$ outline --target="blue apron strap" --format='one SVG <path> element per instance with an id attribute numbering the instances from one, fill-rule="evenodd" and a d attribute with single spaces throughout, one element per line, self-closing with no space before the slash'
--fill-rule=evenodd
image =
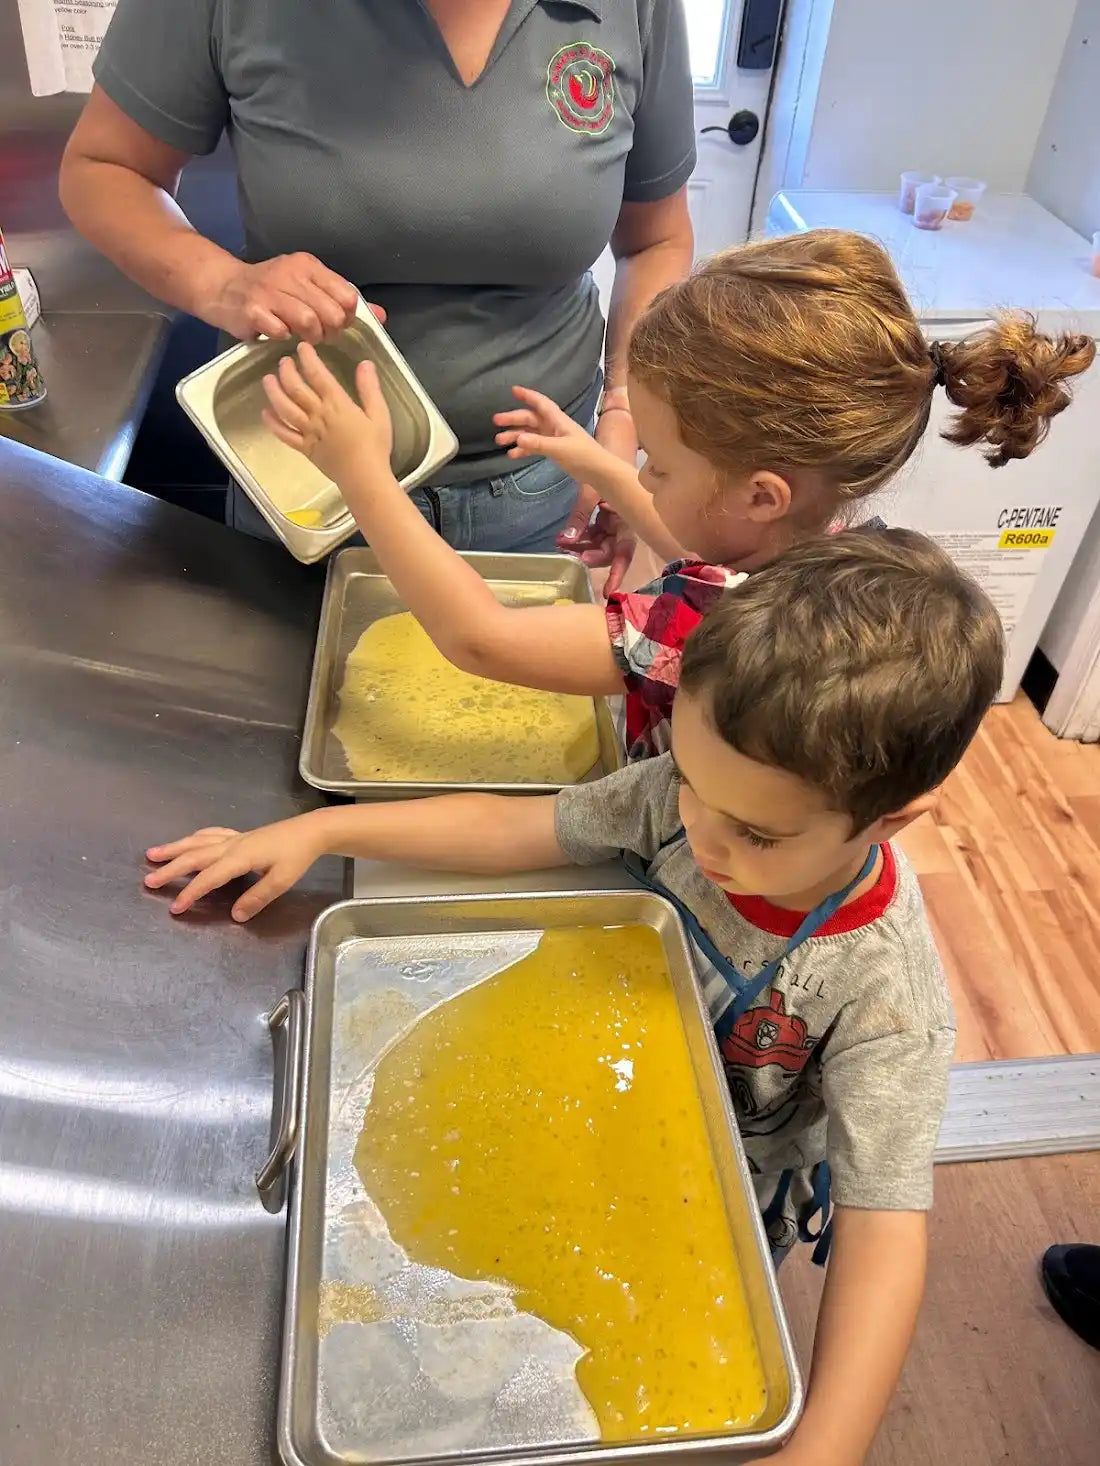
<path id="1" fill-rule="evenodd" d="M 728 980 L 727 969 L 733 967 L 715 945 L 689 908 L 672 892 L 648 875 L 644 862 L 633 852 L 623 851 L 622 861 L 629 873 L 641 883 L 670 902 L 677 910 L 690 934 L 708 958 Z"/>
<path id="2" fill-rule="evenodd" d="M 801 1241 L 816 1243 L 811 1257 L 814 1264 L 824 1266 L 827 1261 L 831 1245 L 833 1223 L 831 1213 L 831 1176 L 828 1160 L 822 1160 L 813 1169 L 811 1176 L 813 1190 L 809 1206 L 798 1216 L 798 1234 Z M 822 1219 L 817 1231 L 810 1231 L 810 1224 L 818 1215 Z"/>
<path id="3" fill-rule="evenodd" d="M 767 963 L 754 978 L 748 981 L 717 947 L 694 915 L 678 897 L 649 875 L 645 864 L 635 852 L 622 851 L 622 860 L 627 869 L 639 882 L 669 900 L 677 910 L 694 941 L 724 980 L 731 993 L 731 1001 L 713 1026 L 719 1040 L 728 1035 L 733 1026 L 775 980 L 783 962 L 805 941 L 826 924 L 849 896 L 871 874 L 880 848 L 876 845 L 871 847 L 860 871 L 843 889 L 828 896 L 805 917 L 778 957 Z M 686 838 L 682 828 L 662 845 L 658 854 Z"/>
<path id="4" fill-rule="evenodd" d="M 815 1243 L 811 1261 L 816 1265 L 825 1267 L 830 1251 L 833 1227 L 830 1196 L 831 1180 L 828 1161 L 821 1161 L 813 1170 L 811 1175 L 813 1191 L 810 1202 L 795 1218 L 799 1241 Z M 770 1234 L 770 1229 L 784 1213 L 795 1171 L 788 1169 L 781 1173 L 774 1195 L 762 1213 L 765 1231 Z M 823 1219 L 816 1233 L 810 1230 L 810 1223 L 819 1215 Z"/>
<path id="5" fill-rule="evenodd" d="M 793 951 L 829 921 L 857 887 L 871 874 L 879 853 L 879 846 L 872 845 L 866 859 L 858 874 L 842 889 L 828 896 L 806 915 L 786 946 L 783 957 L 789 956 Z"/>
<path id="6" fill-rule="evenodd" d="M 831 1249 L 831 1244 L 833 1232 L 833 1217 L 830 1213 L 829 1219 L 822 1229 L 811 1256 L 812 1264 L 824 1268 L 827 1264 Z"/>
<path id="7" fill-rule="evenodd" d="M 731 962 L 720 952 L 694 915 L 678 897 L 649 875 L 645 863 L 633 852 L 622 851 L 623 864 L 640 883 L 669 900 L 677 910 L 694 941 L 723 978 L 733 997 L 713 1027 L 720 1042 L 776 977 L 783 961 L 832 918 L 854 890 L 870 876 L 878 857 L 879 847 L 873 844 L 860 871 L 843 889 L 830 895 L 807 914 L 778 957 L 767 963 L 751 981 L 746 981 Z M 812 1171 L 813 1194 L 809 1205 L 797 1220 L 800 1240 L 815 1243 L 812 1260 L 818 1266 L 826 1265 L 832 1241 L 831 1180 L 828 1162 L 824 1159 Z M 764 1214 L 765 1225 L 782 1213 L 794 1173 L 784 1171 L 775 1195 Z M 686 837 L 682 829 L 660 847 L 662 851 Z M 822 1220 L 817 1232 L 810 1231 L 810 1225 L 818 1215 Z"/>
<path id="8" fill-rule="evenodd" d="M 765 964 L 751 981 L 742 980 L 735 990 L 733 999 L 720 1015 L 713 1025 L 716 1036 L 720 1042 L 727 1037 L 739 1020 L 774 982 L 778 975 L 784 957 L 780 957 Z M 719 969 L 730 987 L 730 980 L 723 970 Z"/>
<path id="9" fill-rule="evenodd" d="M 644 864 L 636 854 L 624 851 L 621 858 L 628 872 L 644 885 L 667 900 L 675 907 L 692 939 L 721 976 L 732 995 L 731 1002 L 713 1025 L 719 1041 L 726 1036 L 734 1024 L 751 1006 L 774 978 L 782 959 L 767 964 L 752 981 L 746 981 L 729 960 L 717 947 L 691 910 L 671 891 L 648 876 Z"/>

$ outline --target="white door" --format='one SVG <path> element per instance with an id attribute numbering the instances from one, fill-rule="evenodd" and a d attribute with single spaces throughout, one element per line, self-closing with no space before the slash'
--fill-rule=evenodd
<path id="1" fill-rule="evenodd" d="M 688 186 L 688 200 L 695 233 L 696 257 L 704 256 L 748 238 L 772 69 L 749 69 L 738 66 L 744 0 L 683 0 L 688 27 L 694 85 L 696 130 L 698 135 L 698 163 Z M 607 249 L 593 268 L 606 318 L 615 269 L 611 253 Z M 746 37 L 747 49 L 761 52 L 769 62 L 775 55 L 775 41 L 764 23 L 758 36 Z M 777 3 L 770 8 L 778 15 L 782 7 Z"/>
<path id="2" fill-rule="evenodd" d="M 748 239 L 755 186 L 760 158 L 777 39 L 772 32 L 779 23 L 780 5 L 753 7 L 749 16 L 761 16 L 743 35 L 744 0 L 685 0 L 694 84 L 698 163 L 688 186 L 689 206 L 694 226 L 697 258 Z M 738 63 L 751 58 L 766 64 L 755 68 Z"/>

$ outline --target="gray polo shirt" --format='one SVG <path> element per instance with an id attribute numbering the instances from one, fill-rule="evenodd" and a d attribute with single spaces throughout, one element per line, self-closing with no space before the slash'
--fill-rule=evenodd
<path id="1" fill-rule="evenodd" d="M 536 387 L 575 411 L 592 391 L 602 349 L 603 323 L 590 268 L 607 243 L 623 201 L 657 201 L 683 187 L 695 162 L 692 90 L 681 0 L 513 0 L 485 71 L 470 89 L 462 84 L 437 27 L 421 0 L 172 0 L 120 0 L 94 69 L 100 87 L 130 118 L 162 142 L 193 155 L 210 153 L 225 130 L 236 154 L 247 258 L 256 261 L 299 250 L 311 252 L 388 310 L 391 332 L 460 438 L 462 454 L 444 481 L 459 482 L 497 471 L 506 463 L 493 443 L 492 413 L 509 405 L 514 382 Z"/>

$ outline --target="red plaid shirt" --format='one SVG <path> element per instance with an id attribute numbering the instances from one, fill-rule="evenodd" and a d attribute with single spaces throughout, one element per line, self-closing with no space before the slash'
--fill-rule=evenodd
<path id="1" fill-rule="evenodd" d="M 660 577 L 636 592 L 616 592 L 608 598 L 606 613 L 613 654 L 625 681 L 625 746 L 629 762 L 661 754 L 670 747 L 670 716 L 679 680 L 682 655 L 687 638 L 724 591 L 746 579 L 745 573 L 686 559 L 667 566 Z"/>
<path id="2" fill-rule="evenodd" d="M 660 577 L 636 592 L 612 594 L 608 599 L 606 615 L 613 653 L 626 686 L 624 744 L 629 763 L 661 754 L 670 748 L 670 723 L 672 707 L 679 680 L 683 648 L 690 634 L 724 591 L 741 583 L 748 573 L 686 559 L 668 565 Z M 874 516 L 858 526 L 864 529 L 886 529 L 885 522 Z M 831 534 L 846 527 L 840 522 L 831 528 Z"/>

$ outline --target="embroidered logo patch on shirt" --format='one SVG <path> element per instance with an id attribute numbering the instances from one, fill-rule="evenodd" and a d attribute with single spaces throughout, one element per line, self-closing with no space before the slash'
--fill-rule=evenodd
<path id="1" fill-rule="evenodd" d="M 549 63 L 547 78 L 547 96 L 562 122 L 574 132 L 596 135 L 605 132 L 614 117 L 614 61 L 609 54 L 584 42 L 575 42 L 559 50 Z"/>

